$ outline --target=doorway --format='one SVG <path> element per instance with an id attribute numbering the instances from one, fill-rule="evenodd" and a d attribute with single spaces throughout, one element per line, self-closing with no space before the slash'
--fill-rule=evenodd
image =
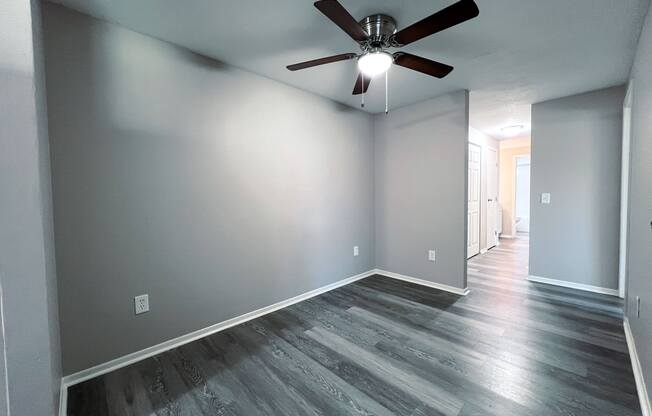
<path id="1" fill-rule="evenodd" d="M 515 210 L 514 225 L 517 233 L 525 234 L 529 233 L 530 227 L 530 174 L 531 160 L 530 155 L 515 156 Z"/>

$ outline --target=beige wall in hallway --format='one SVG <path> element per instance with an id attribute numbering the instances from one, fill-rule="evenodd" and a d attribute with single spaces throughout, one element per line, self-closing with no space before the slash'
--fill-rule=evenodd
<path id="1" fill-rule="evenodd" d="M 531 142 L 529 136 L 500 141 L 499 176 L 499 199 L 503 212 L 502 236 L 513 236 L 515 233 L 514 225 L 515 177 L 515 163 L 514 156 L 523 155 L 529 155 L 531 151 Z"/>

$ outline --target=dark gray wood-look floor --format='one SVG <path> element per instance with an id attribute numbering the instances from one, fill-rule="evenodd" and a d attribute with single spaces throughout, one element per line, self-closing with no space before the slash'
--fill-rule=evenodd
<path id="1" fill-rule="evenodd" d="M 71 416 L 144 415 L 457 415 L 559 415 L 616 416 L 641 415 L 623 331 L 620 301 L 616 298 L 527 282 L 527 239 L 504 240 L 500 246 L 469 261 L 470 295 L 463 297 L 379 276 L 371 277 L 70 388 L 67 414 Z"/>

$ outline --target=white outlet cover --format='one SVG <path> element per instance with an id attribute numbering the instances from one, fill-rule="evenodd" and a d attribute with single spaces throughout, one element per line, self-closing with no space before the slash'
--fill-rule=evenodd
<path id="1" fill-rule="evenodd" d="M 359 256 L 359 248 L 358 246 L 354 246 L 353 249 L 353 255 L 355 256 Z"/>
<path id="2" fill-rule="evenodd" d="M 544 204 L 550 204 L 551 202 L 551 194 L 549 193 L 542 193 L 541 196 L 541 203 Z"/>
<path id="3" fill-rule="evenodd" d="M 149 311 L 149 301 L 148 294 L 144 294 L 142 295 L 137 296 L 134 298 L 135 308 L 135 314 L 141 314 Z"/>
<path id="4" fill-rule="evenodd" d="M 434 262 L 436 261 L 436 251 L 434 250 L 429 250 L 428 253 L 428 260 Z"/>

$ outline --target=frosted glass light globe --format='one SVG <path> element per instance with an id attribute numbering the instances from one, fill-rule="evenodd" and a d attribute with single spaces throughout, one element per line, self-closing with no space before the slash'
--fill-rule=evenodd
<path id="1" fill-rule="evenodd" d="M 360 71 L 367 76 L 372 77 L 385 73 L 389 69 L 392 64 L 393 60 L 392 56 L 388 53 L 384 52 L 372 52 L 364 55 L 358 59 L 358 66 Z"/>

